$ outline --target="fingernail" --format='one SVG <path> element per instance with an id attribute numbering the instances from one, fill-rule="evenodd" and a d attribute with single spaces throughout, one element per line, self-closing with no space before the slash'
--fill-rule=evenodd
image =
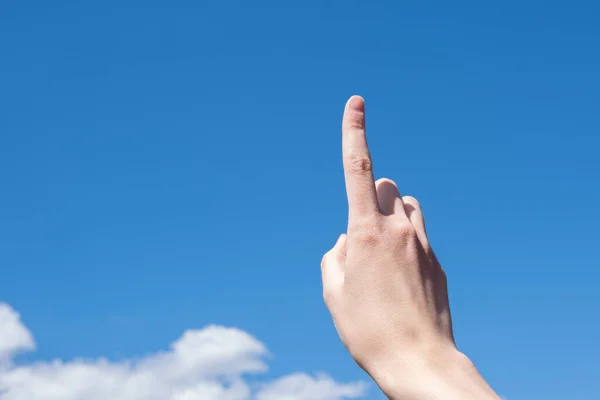
<path id="1" fill-rule="evenodd" d="M 364 111 L 364 100 L 361 96 L 355 95 L 349 99 L 348 104 L 349 108 L 356 111 Z"/>

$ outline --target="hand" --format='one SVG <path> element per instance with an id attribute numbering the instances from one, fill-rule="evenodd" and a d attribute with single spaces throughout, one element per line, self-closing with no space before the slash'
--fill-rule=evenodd
<path id="1" fill-rule="evenodd" d="M 343 160 L 349 209 L 349 215 L 347 235 L 341 235 L 336 244 L 322 259 L 322 271 L 324 296 L 340 338 L 354 359 L 377 383 L 390 398 L 448 398 L 452 395 L 462 399 L 496 398 L 488 387 L 481 389 L 481 381 L 474 389 L 469 382 L 481 380 L 472 364 L 455 349 L 445 274 L 433 252 L 426 233 L 422 210 L 416 199 L 406 196 L 402 198 L 395 183 L 387 178 L 374 182 L 371 160 L 365 134 L 365 112 L 362 98 L 355 96 L 348 101 L 343 118 L 342 136 Z"/>

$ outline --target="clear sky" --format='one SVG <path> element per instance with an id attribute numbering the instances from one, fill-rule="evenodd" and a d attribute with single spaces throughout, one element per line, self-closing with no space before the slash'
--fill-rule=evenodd
<path id="1" fill-rule="evenodd" d="M 53 395 L 45 388 L 33 393 L 34 383 L 72 385 L 66 369 L 80 367 L 84 358 L 99 382 L 111 373 L 113 389 L 88 389 L 102 399 L 150 399 L 132 390 L 126 396 L 117 371 L 127 360 L 177 358 L 168 346 L 188 330 L 198 344 L 174 348 L 201 349 L 195 364 L 204 362 L 202 335 L 223 341 L 222 350 L 230 355 L 196 373 L 195 384 L 220 386 L 218 399 L 247 399 L 251 390 L 258 399 L 279 399 L 266 392 L 301 386 L 324 394 L 320 397 L 291 394 L 298 399 L 382 398 L 375 389 L 361 386 L 368 378 L 355 366 L 338 339 L 321 296 L 319 260 L 345 229 L 347 211 L 340 157 L 340 123 L 344 103 L 352 93 L 366 99 L 369 138 L 377 177 L 388 176 L 422 203 L 434 249 L 448 274 L 457 341 L 499 393 L 509 399 L 583 400 L 600 398 L 599 246 L 600 200 L 600 6 L 594 1 L 383 1 L 201 1 L 107 0 L 99 2 L 3 0 L 0 6 L 0 293 L 0 335 L 21 338 L 0 347 L 0 357 L 14 361 L 0 376 L 1 400 L 97 400 L 79 389 Z M 178 397 L 166 388 L 176 384 L 156 372 L 154 384 L 170 399 L 213 399 L 209 395 Z M 40 370 L 50 359 L 64 359 L 55 376 L 42 378 Z M 122 373 L 137 376 L 144 365 Z M 220 364 L 241 370 L 214 371 Z M 108 366 L 97 366 L 101 357 L 110 359 Z"/>

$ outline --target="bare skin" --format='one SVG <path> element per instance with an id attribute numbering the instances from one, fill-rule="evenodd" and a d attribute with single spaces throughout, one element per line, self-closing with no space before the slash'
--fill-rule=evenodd
<path id="1" fill-rule="evenodd" d="M 414 197 L 401 196 L 396 184 L 387 178 L 374 181 L 371 160 L 365 134 L 365 112 L 363 98 L 354 95 L 346 104 L 342 127 L 343 161 L 349 209 L 347 234 L 341 235 L 333 248 L 325 254 L 321 263 L 324 297 L 340 338 L 356 362 L 371 376 L 387 397 L 393 400 L 426 399 L 486 400 L 499 399 L 467 357 L 457 350 L 454 340 L 445 274 L 430 246 L 420 205 Z"/>

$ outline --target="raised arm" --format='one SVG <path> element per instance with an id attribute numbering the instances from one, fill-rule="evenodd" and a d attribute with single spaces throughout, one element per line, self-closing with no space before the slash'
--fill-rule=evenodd
<path id="1" fill-rule="evenodd" d="M 340 338 L 356 362 L 367 372 L 390 399 L 495 400 L 499 398 L 481 376 L 467 357 L 458 351 L 454 341 L 445 273 L 434 255 L 426 233 L 423 214 L 416 198 L 401 195 L 396 184 L 387 178 L 374 181 L 372 164 L 365 133 L 365 111 L 363 98 L 354 96 L 347 102 L 343 118 L 342 135 L 343 161 L 349 209 L 347 234 L 341 235 L 333 248 L 322 258 L 322 270 L 324 297 Z"/>

